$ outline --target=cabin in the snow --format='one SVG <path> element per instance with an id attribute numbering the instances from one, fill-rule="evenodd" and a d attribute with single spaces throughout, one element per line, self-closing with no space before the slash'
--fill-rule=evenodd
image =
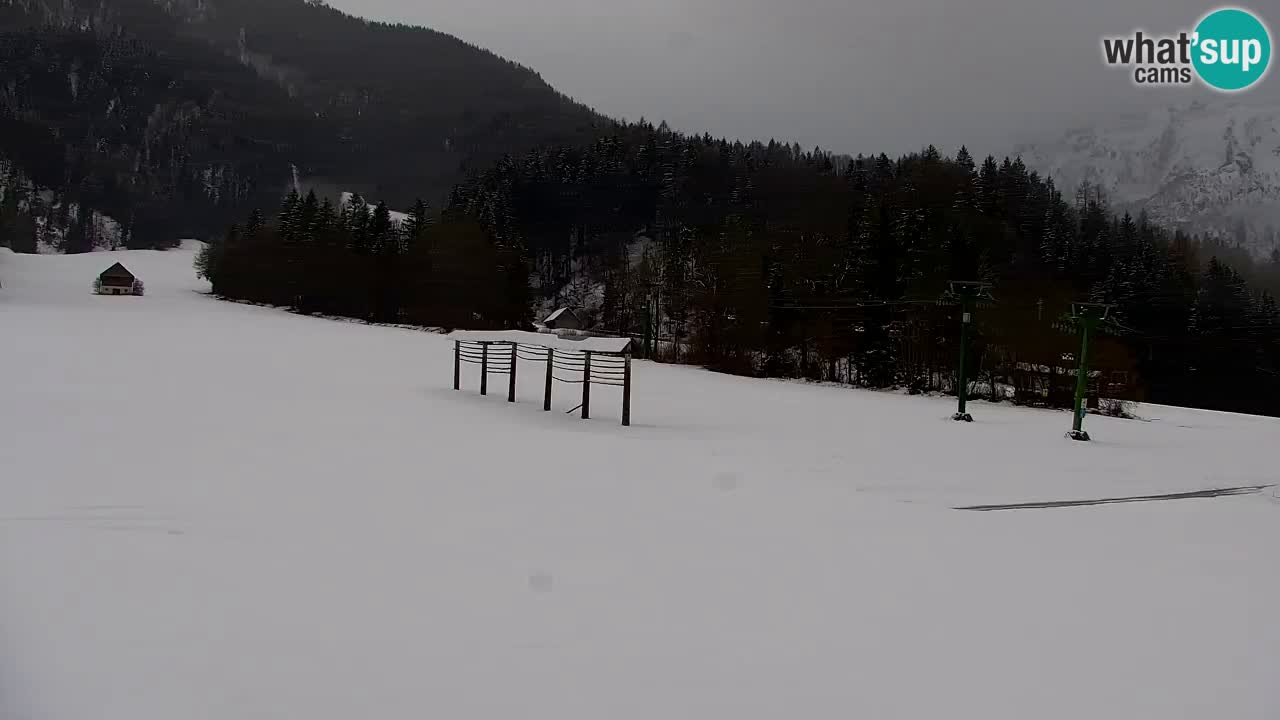
<path id="1" fill-rule="evenodd" d="M 102 295 L 143 295 L 143 283 L 121 264 L 117 262 L 98 276 L 94 284 L 95 293 Z"/>
<path id="2" fill-rule="evenodd" d="M 584 323 L 578 313 L 571 308 L 559 308 L 546 318 L 542 324 L 547 328 L 553 330 L 579 330 L 584 329 Z"/>

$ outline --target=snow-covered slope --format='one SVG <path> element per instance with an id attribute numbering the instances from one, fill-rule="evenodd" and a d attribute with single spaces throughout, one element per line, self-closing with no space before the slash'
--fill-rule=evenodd
<path id="1" fill-rule="evenodd" d="M 219 720 L 409 718 L 572 720 L 846 718 L 1062 719 L 1209 718 L 1272 720 L 1280 713 L 1280 572 L 1280 502 L 1273 489 L 1249 496 L 1062 509 L 981 513 L 953 510 L 956 505 L 1132 495 L 1276 482 L 1277 420 L 1147 407 L 1148 422 L 1090 418 L 1091 445 L 1064 440 L 1068 414 L 975 404 L 972 426 L 950 422 L 953 401 L 722 376 L 691 368 L 635 363 L 634 427 L 617 425 L 618 395 L 600 387 L 592 398 L 596 421 L 541 411 L 541 373 L 523 372 L 517 405 L 477 394 L 475 372 L 464 374 L 465 392 L 451 391 L 452 343 L 434 334 L 321 320 L 210 299 L 192 273 L 190 248 L 172 252 L 0 257 L 0 657 L 0 716 L 6 720 Z M 119 259 L 148 284 L 143 299 L 89 296 L 92 276 Z M 555 397 L 561 410 L 577 405 L 574 386 Z"/>
<path id="2" fill-rule="evenodd" d="M 1224 102 L 1167 109 L 1072 131 L 1056 140 L 1015 148 L 1029 167 L 1051 175 L 1067 195 L 1085 181 L 1102 187 L 1119 209 L 1146 209 L 1155 221 L 1245 244 L 1261 255 L 1276 247 L 1276 233 L 1280 226 L 1280 105 L 1248 105 Z"/>

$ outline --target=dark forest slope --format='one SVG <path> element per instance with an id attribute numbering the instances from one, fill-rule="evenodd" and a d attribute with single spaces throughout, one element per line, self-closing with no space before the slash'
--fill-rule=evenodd
<path id="1" fill-rule="evenodd" d="M 186 235 L 210 237 L 249 207 L 275 203 L 294 172 L 322 186 L 350 187 L 404 206 L 420 195 L 439 200 L 469 167 L 484 168 L 503 156 L 547 143 L 573 143 L 593 138 L 599 116 L 556 92 L 532 71 L 440 32 L 368 22 L 305 0 L 0 0 L 0 153 L 26 182 L 20 205 L 43 215 L 66 215 L 66 208 L 81 204 L 115 217 L 132 230 L 132 244 L 144 246 Z"/>

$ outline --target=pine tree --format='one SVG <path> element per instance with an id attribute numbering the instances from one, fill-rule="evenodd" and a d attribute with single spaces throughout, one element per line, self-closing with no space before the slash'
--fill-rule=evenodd
<path id="1" fill-rule="evenodd" d="M 286 243 L 292 243 L 297 239 L 300 233 L 300 219 L 301 200 L 297 188 L 291 188 L 282 203 L 277 222 L 278 232 L 282 241 Z"/>
<path id="2" fill-rule="evenodd" d="M 324 198 L 321 203 L 317 215 L 317 229 L 321 232 L 331 230 L 338 222 L 338 214 L 332 203 L 328 198 Z"/>
<path id="3" fill-rule="evenodd" d="M 0 246 L 6 246 L 18 253 L 34 253 L 38 250 L 35 222 L 29 207 L 26 203 L 27 196 L 24 179 L 15 165 L 10 165 L 8 173 L 4 180 L 3 197 L 0 201 Z"/>
<path id="4" fill-rule="evenodd" d="M 855 296 L 862 304 L 859 314 L 861 329 L 853 354 L 861 381 L 872 387 L 888 387 L 895 383 L 894 358 L 888 331 L 889 311 L 883 303 L 897 298 L 892 296 L 900 272 L 893 255 L 890 211 L 884 200 L 866 205 L 855 232 L 856 255 L 858 259 L 855 274 Z"/>
<path id="5" fill-rule="evenodd" d="M 266 226 L 266 222 L 261 210 L 256 209 L 252 211 L 246 224 L 244 236 L 250 240 L 254 240 L 259 239 Z"/>
<path id="6" fill-rule="evenodd" d="M 975 163 L 973 158 L 966 146 L 962 145 L 955 158 L 955 163 L 961 170 L 967 174 L 971 174 L 975 173 Z"/>
<path id="7" fill-rule="evenodd" d="M 346 208 L 348 217 L 351 250 L 357 254 L 368 254 L 372 248 L 372 239 L 370 235 L 370 226 L 372 222 L 369 207 L 362 197 L 357 194 L 349 201 Z"/>
<path id="8" fill-rule="evenodd" d="M 433 222 L 428 204 L 420 198 L 415 203 L 413 209 L 404 225 L 403 233 L 408 244 L 412 244 L 418 242 Z"/>
<path id="9" fill-rule="evenodd" d="M 379 202 L 372 215 L 369 227 L 369 244 L 374 253 L 386 255 L 399 254 L 399 243 L 398 238 L 394 236 L 390 212 L 385 202 Z"/>
<path id="10" fill-rule="evenodd" d="M 214 239 L 207 243 L 198 251 L 194 261 L 194 267 L 197 277 L 210 282 L 214 293 L 218 293 L 218 283 L 221 263 L 225 253 L 226 244 L 238 235 L 239 231 L 237 225 L 232 225 L 227 232 L 227 237 Z"/>
<path id="11" fill-rule="evenodd" d="M 310 190 L 301 203 L 297 215 L 297 227 L 295 241 L 305 243 L 316 243 L 321 230 L 320 203 L 314 190 Z"/>
<path id="12" fill-rule="evenodd" d="M 984 161 L 977 179 L 977 192 L 979 207 L 984 214 L 994 216 L 999 212 L 999 170 L 994 157 L 988 155 Z"/>

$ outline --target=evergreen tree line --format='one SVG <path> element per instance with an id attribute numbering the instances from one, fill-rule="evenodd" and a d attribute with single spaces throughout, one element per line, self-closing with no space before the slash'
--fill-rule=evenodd
<path id="1" fill-rule="evenodd" d="M 273 223 L 268 223 L 260 211 L 254 211 L 243 226 L 232 226 L 225 238 L 207 245 L 196 257 L 197 274 L 210 280 L 214 293 L 231 298 L 288 307 L 304 313 L 344 316 L 373 322 L 500 329 L 524 327 L 530 323 L 526 268 L 518 249 L 495 244 L 477 220 L 454 212 L 434 213 L 420 200 L 406 219 L 396 222 L 384 202 L 372 207 L 358 195 L 339 207 L 311 192 L 304 197 L 291 190 Z"/>
<path id="2" fill-rule="evenodd" d="M 504 160 L 455 188 L 434 241 L 420 240 L 417 220 L 406 224 L 415 239 L 393 242 L 396 274 L 377 270 L 382 240 L 359 240 L 362 219 L 338 220 L 345 241 L 290 240 L 288 203 L 277 228 L 258 228 L 225 245 L 259 246 L 271 263 L 257 262 L 253 293 L 235 287 L 247 271 L 228 269 L 219 293 L 353 316 L 462 327 L 518 327 L 528 322 L 530 304 L 582 306 L 600 332 L 630 335 L 660 359 L 696 363 L 735 373 L 846 382 L 864 386 L 954 391 L 961 308 L 948 297 L 949 280 L 988 282 L 992 298 L 979 303 L 969 363 L 976 393 L 1056 406 L 1067 403 L 1078 343 L 1064 319 L 1078 300 L 1111 303 L 1114 332 L 1095 343 L 1096 393 L 1240 411 L 1276 413 L 1280 407 L 1280 317 L 1265 278 L 1279 275 L 1280 263 L 1247 268 L 1254 283 L 1214 255 L 1214 245 L 1152 225 L 1145 217 L 1113 216 L 1100 192 L 1085 187 L 1067 196 L 1016 159 L 975 161 L 965 149 L 947 158 L 932 147 L 894 160 L 883 155 L 845 158 L 775 142 L 747 144 L 677 133 L 643 122 L 620 126 L 587 147 L 549 147 Z M 318 263 L 283 259 L 290 244 L 336 247 L 356 261 L 351 272 L 369 279 L 361 292 Z M 435 261 L 445 255 L 487 281 L 448 288 Z M 429 291 L 409 290 L 423 272 Z M 376 302 L 384 293 L 416 299 Z M 426 269 L 407 258 L 427 254 Z"/>

